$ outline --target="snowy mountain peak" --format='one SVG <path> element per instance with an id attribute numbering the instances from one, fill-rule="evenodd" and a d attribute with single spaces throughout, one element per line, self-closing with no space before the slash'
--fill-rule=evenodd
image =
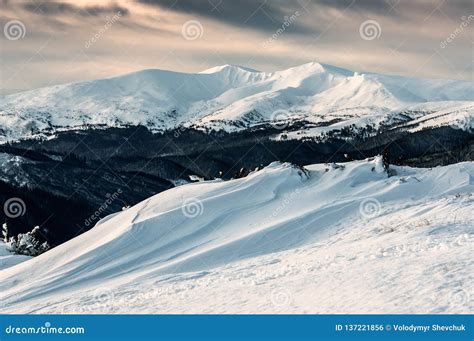
<path id="1" fill-rule="evenodd" d="M 262 72 L 260 71 L 249 68 L 237 65 L 227 64 L 219 66 L 218 66 L 207 69 L 200 72 L 198 73 L 201 74 L 211 74 L 221 72 Z"/>
<path id="2" fill-rule="evenodd" d="M 341 128 L 345 125 L 377 126 L 381 123 L 390 123 L 402 115 L 407 120 L 419 119 L 426 115 L 431 115 L 428 120 L 423 121 L 424 126 L 443 125 L 461 122 L 464 128 L 471 127 L 474 103 L 473 82 L 423 79 L 375 74 L 361 74 L 333 66 L 312 62 L 285 70 L 268 73 L 233 65 L 224 65 L 196 73 L 185 73 L 160 70 L 145 70 L 112 78 L 54 86 L 1 97 L 0 108 L 0 142 L 63 130 L 94 126 L 109 126 L 144 125 L 154 131 L 161 131 L 183 125 L 232 131 L 271 122 L 275 112 L 284 112 L 287 118 L 314 123 L 340 121 L 334 128 Z M 308 134 L 318 135 L 322 131 L 312 131 Z"/>

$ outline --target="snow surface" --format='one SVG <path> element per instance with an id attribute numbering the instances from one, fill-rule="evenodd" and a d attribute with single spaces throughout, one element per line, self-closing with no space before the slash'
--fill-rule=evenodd
<path id="1" fill-rule="evenodd" d="M 32 258 L 28 256 L 18 255 L 13 254 L 7 250 L 7 246 L 4 242 L 0 241 L 0 270 L 2 270 L 15 265 L 24 261 L 25 261 Z"/>
<path id="2" fill-rule="evenodd" d="M 244 178 L 228 181 L 211 181 L 187 184 L 158 194 L 126 210 L 104 218 L 91 230 L 35 258 L 0 271 L 0 311 L 7 313 L 469 313 L 473 311 L 473 281 L 474 267 L 473 250 L 474 162 L 468 162 L 430 169 L 394 167 L 397 175 L 390 177 L 376 170 L 380 161 L 372 159 L 336 165 L 310 165 L 307 172 L 288 164 L 274 163 Z"/>
<path id="3" fill-rule="evenodd" d="M 311 63 L 281 71 L 268 73 L 230 65 L 219 66 L 196 74 L 156 70 L 146 70 L 112 78 L 48 87 L 0 97 L 0 142 L 34 136 L 49 136 L 56 131 L 108 126 L 145 125 L 155 132 L 182 126 L 193 126 L 201 128 L 232 131 L 270 122 L 304 120 L 314 123 L 328 122 L 332 120 L 343 121 L 343 125 L 365 126 L 396 122 L 401 118 L 417 119 L 428 114 L 434 115 L 431 120 L 424 122 L 424 127 L 450 124 L 465 129 L 473 128 L 474 106 L 474 83 L 466 81 L 422 79 L 376 74 L 361 74 L 328 65 Z M 318 131 L 305 131 L 303 135 L 312 135 Z"/>

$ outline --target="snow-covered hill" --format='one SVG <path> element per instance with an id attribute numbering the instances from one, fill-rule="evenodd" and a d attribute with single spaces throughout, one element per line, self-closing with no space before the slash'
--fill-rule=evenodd
<path id="1" fill-rule="evenodd" d="M 430 169 L 393 167 L 397 174 L 387 178 L 379 159 L 350 162 L 343 165 L 310 165 L 306 170 L 287 164 L 275 163 L 242 179 L 187 184 L 158 194 L 124 211 L 103 219 L 91 230 L 40 256 L 0 272 L 0 311 L 10 313 L 36 312 L 79 313 L 168 313 L 244 313 L 287 312 L 314 313 L 468 313 L 474 310 L 472 276 L 474 272 L 473 248 L 474 163 L 469 162 Z"/>
<path id="2" fill-rule="evenodd" d="M 360 126 L 405 122 L 415 119 L 424 119 L 423 126 L 450 125 L 468 128 L 473 126 L 474 106 L 473 83 L 464 81 L 421 79 L 375 74 L 362 74 L 327 65 L 311 63 L 277 72 L 267 73 L 230 65 L 225 65 L 194 74 L 157 70 L 146 70 L 122 76 L 106 79 L 48 87 L 2 97 L 0 103 L 0 142 L 45 133 L 51 134 L 58 130 L 78 129 L 90 126 L 105 126 L 144 125 L 155 131 L 171 129 L 181 125 L 202 127 L 232 131 L 268 122 L 281 126 L 283 122 L 302 120 L 316 123 L 336 121 L 336 128 L 353 124 Z M 310 131 L 305 134 L 315 135 L 319 131 Z"/>
<path id="3" fill-rule="evenodd" d="M 24 261 L 25 261 L 32 258 L 28 256 L 26 256 L 13 254 L 7 250 L 7 245 L 2 241 L 0 241 L 0 270 L 2 270 L 15 265 Z"/>

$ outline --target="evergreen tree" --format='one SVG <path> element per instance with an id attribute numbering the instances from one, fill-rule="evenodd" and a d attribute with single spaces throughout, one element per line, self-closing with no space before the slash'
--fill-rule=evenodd
<path id="1" fill-rule="evenodd" d="M 8 243 L 8 227 L 6 222 L 2 224 L 2 233 L 3 241 L 6 243 Z"/>
<path id="2" fill-rule="evenodd" d="M 41 244 L 41 239 L 40 230 L 39 226 L 35 226 L 33 230 L 24 234 L 20 234 L 16 237 L 11 237 L 8 242 L 8 247 L 9 251 L 15 254 L 25 255 L 30 256 L 37 256 L 45 252 L 50 249 L 49 245 L 46 241 Z"/>
<path id="3" fill-rule="evenodd" d="M 383 152 L 382 158 L 384 169 L 388 172 L 390 164 L 390 159 L 389 150 L 387 149 L 386 148 Z"/>

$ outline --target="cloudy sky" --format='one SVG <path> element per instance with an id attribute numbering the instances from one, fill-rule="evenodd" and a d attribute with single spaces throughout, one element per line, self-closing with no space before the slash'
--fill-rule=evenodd
<path id="1" fill-rule="evenodd" d="M 471 0 L 267 0 L 74 0 L 42 1 L 0 0 L 0 22 L 2 29 L 0 40 L 0 94 L 6 94 L 49 85 L 107 77 L 143 69 L 154 68 L 192 72 L 223 64 L 237 64 L 264 71 L 273 71 L 313 61 L 339 66 L 353 70 L 428 77 L 473 80 L 474 4 Z"/>

